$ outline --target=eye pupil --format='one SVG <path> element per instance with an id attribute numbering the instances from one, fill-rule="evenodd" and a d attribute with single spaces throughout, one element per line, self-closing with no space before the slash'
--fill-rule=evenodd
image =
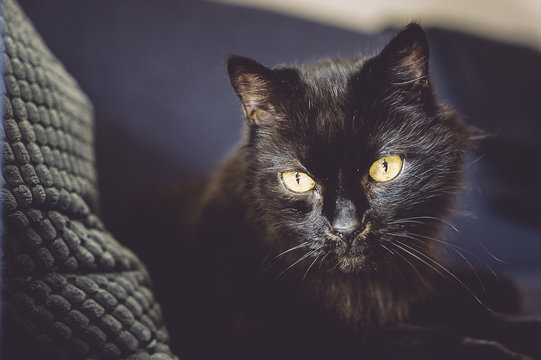
<path id="1" fill-rule="evenodd" d="M 284 187 L 289 190 L 295 193 L 307 193 L 315 188 L 316 184 L 314 180 L 308 175 L 306 173 L 294 171 L 285 171 L 281 173 L 281 182 Z"/>
<path id="2" fill-rule="evenodd" d="M 372 179 L 378 182 L 386 182 L 391 180 L 398 176 L 401 171 L 403 164 L 402 158 L 398 155 L 389 155 L 381 158 L 373 163 L 369 170 L 369 174 Z"/>

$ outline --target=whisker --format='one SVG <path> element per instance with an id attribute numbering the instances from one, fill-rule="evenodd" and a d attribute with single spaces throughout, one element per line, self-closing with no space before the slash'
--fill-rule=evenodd
<path id="1" fill-rule="evenodd" d="M 399 240 L 395 240 L 403 246 L 408 248 L 426 259 L 430 261 L 437 266 L 447 274 L 469 293 L 473 296 L 476 301 L 487 309 L 490 310 L 466 284 L 461 280 L 453 273 L 444 266 L 440 264 L 440 263 L 421 251 Z M 424 263 L 429 265 L 426 262 Z M 438 271 L 438 273 L 442 273 Z"/>
<path id="2" fill-rule="evenodd" d="M 478 241 L 481 247 L 495 260 L 501 263 L 509 265 L 510 263 L 500 259 L 497 257 L 490 251 L 488 249 L 481 241 Z"/>
<path id="3" fill-rule="evenodd" d="M 304 255 L 299 259 L 292 264 L 279 274 L 278 277 L 280 277 L 286 272 L 296 265 L 310 256 L 314 255 L 315 254 L 315 250 L 309 252 Z"/>
<path id="4" fill-rule="evenodd" d="M 287 250 L 286 250 L 274 257 L 271 261 L 273 261 L 286 254 L 290 252 L 301 248 L 309 245 L 309 243 L 308 242 L 304 242 L 302 243 Z"/>
<path id="5" fill-rule="evenodd" d="M 460 234 L 460 231 L 453 225 L 447 221 L 443 219 L 437 217 L 429 216 L 416 216 L 418 217 L 413 217 L 402 219 L 400 220 L 413 220 L 424 219 L 437 220 L 447 225 L 453 229 L 456 233 Z"/>
<path id="6" fill-rule="evenodd" d="M 460 232 L 455 226 L 448 222 L 442 219 L 436 217 L 426 216 L 420 216 L 418 217 L 414 217 L 395 220 L 389 223 L 392 224 L 397 224 L 411 222 L 418 219 L 423 219 L 423 218 L 441 221 L 453 229 L 456 233 L 460 234 Z M 479 244 L 488 255 L 496 261 L 505 264 L 509 265 L 509 263 L 501 259 L 496 256 L 479 240 L 478 241 Z M 496 277 L 498 276 L 495 273 L 492 268 L 485 263 L 485 264 Z M 467 252 L 471 255 L 477 258 L 479 258 L 469 252 Z M 461 250 L 466 251 L 466 250 L 461 248 Z"/>
<path id="7" fill-rule="evenodd" d="M 395 253 L 390 249 L 383 244 L 381 243 L 378 244 L 393 255 L 395 255 Z"/>
<path id="8" fill-rule="evenodd" d="M 321 255 L 322 254 L 320 254 L 316 256 L 314 260 L 307 269 L 303 277 L 302 281 L 303 283 L 306 278 L 308 274 L 308 273 L 313 266 L 317 261 Z"/>
<path id="9" fill-rule="evenodd" d="M 421 238 L 439 243 L 449 247 L 465 261 L 474 273 L 480 284 L 484 292 L 486 293 L 485 287 L 478 274 L 475 268 L 462 252 L 463 252 L 472 257 L 487 268 L 493 277 L 498 281 L 501 280 L 493 268 L 484 260 L 480 257 L 468 250 L 455 244 L 440 240 L 433 237 L 414 233 L 408 232 L 403 234 L 389 233 L 389 235 L 400 237 L 405 237 L 419 242 L 423 242 Z"/>
<path id="10" fill-rule="evenodd" d="M 267 271 L 269 269 L 275 264 L 276 260 L 280 258 L 282 256 L 290 252 L 298 249 L 303 248 L 309 245 L 309 243 L 308 242 L 304 242 L 284 251 L 276 256 L 272 259 L 268 261 L 268 265 L 266 267 L 265 266 L 263 271 Z"/>
<path id="11" fill-rule="evenodd" d="M 421 281 L 425 287 L 428 287 L 425 277 L 421 274 L 415 265 L 410 262 L 406 257 L 399 252 L 393 253 L 392 251 L 382 244 L 379 244 L 386 249 L 394 255 L 396 254 L 397 255 L 410 265 L 410 266 L 415 272 L 418 276 Z"/>
<path id="12" fill-rule="evenodd" d="M 318 270 L 320 270 L 323 263 L 325 259 L 331 252 L 329 249 L 326 253 L 321 259 Z"/>
<path id="13" fill-rule="evenodd" d="M 403 280 L 406 281 L 406 277 L 404 275 L 403 270 L 399 265 L 397 261 L 393 261 L 390 263 L 392 263 L 394 267 L 400 275 Z M 395 256 L 396 255 L 398 255 L 403 258 L 398 252 L 394 252 L 389 248 L 383 244 L 379 242 L 379 246 L 383 248 L 393 255 L 393 259 Z M 379 254 L 379 248 L 377 248 L 378 252 Z"/>
<path id="14" fill-rule="evenodd" d="M 484 153 L 475 159 L 465 166 L 465 168 L 468 168 L 476 163 L 482 159 L 488 154 L 486 152 Z"/>
<path id="15" fill-rule="evenodd" d="M 414 79 L 402 82 L 393 82 L 392 84 L 396 86 L 403 85 L 404 85 L 415 82 L 419 80 L 427 78 L 427 76 L 425 75 L 418 77 Z"/>
<path id="16" fill-rule="evenodd" d="M 450 247 L 456 252 L 463 257 L 465 256 L 459 251 L 464 252 L 470 256 L 474 258 L 488 268 L 491 273 L 495 278 L 499 280 L 498 275 L 490 265 L 480 257 L 468 250 L 457 245 L 431 237 L 424 235 L 412 233 L 408 233 L 414 237 L 416 236 L 445 245 Z M 414 240 L 423 241 L 420 239 L 416 239 Z"/>
<path id="17" fill-rule="evenodd" d="M 480 262 L 487 267 L 494 276 L 497 277 L 497 275 L 491 266 L 487 263 L 480 257 L 468 250 L 455 244 L 425 235 L 408 232 L 402 234 L 392 233 L 387 234 L 398 237 L 404 237 L 421 242 L 425 239 L 431 241 L 450 247 L 453 251 L 462 251 L 474 258 Z"/>
<path id="18" fill-rule="evenodd" d="M 424 222 L 415 220 L 405 219 L 397 219 L 399 220 L 394 220 L 389 222 L 388 224 L 392 225 L 397 224 L 411 223 L 416 224 L 425 224 Z"/>
<path id="19" fill-rule="evenodd" d="M 468 265 L 472 271 L 481 287 L 483 292 L 486 294 L 487 294 L 486 288 L 485 287 L 478 273 L 475 269 L 471 263 L 461 252 L 456 249 L 452 247 L 450 248 L 456 252 Z"/>
<path id="20" fill-rule="evenodd" d="M 408 250 L 401 246 L 402 245 L 406 245 L 401 242 L 397 240 L 401 245 L 398 244 L 394 242 L 390 244 L 399 249 L 410 255 L 422 263 L 430 268 L 435 271 L 442 276 L 446 278 L 448 278 L 446 275 L 432 265 L 430 264 L 426 261 L 422 259 L 417 255 Z"/>
<path id="21" fill-rule="evenodd" d="M 481 287 L 484 293 L 486 294 L 486 289 L 478 273 L 474 267 L 468 259 L 456 248 L 453 245 L 440 240 L 427 237 L 425 237 L 426 239 L 431 240 L 447 245 L 467 263 L 469 267 L 472 271 Z M 423 240 L 405 234 L 403 235 L 411 239 L 419 242 L 423 242 Z M 459 248 L 461 247 L 456 246 Z M 492 270 L 490 267 L 489 268 Z"/>

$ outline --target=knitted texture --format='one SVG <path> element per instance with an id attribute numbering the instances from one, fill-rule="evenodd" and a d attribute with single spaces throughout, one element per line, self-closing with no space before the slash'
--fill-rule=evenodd
<path id="1" fill-rule="evenodd" d="M 106 230 L 94 212 L 97 204 L 96 174 L 94 165 L 92 108 L 89 101 L 63 67 L 49 51 L 17 4 L 10 0 L 3 0 L 5 110 L 3 124 L 3 194 L 4 224 L 2 264 L 4 272 L 3 290 L 4 340 L 1 351 L 6 358 L 24 358 L 31 355 L 54 359 L 175 359 L 168 346 L 168 336 L 162 321 L 160 309 L 150 289 L 150 280 L 145 268 L 135 255 L 118 243 Z"/>

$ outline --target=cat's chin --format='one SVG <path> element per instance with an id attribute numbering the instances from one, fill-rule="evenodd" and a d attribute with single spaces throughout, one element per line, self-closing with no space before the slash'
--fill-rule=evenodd
<path id="1" fill-rule="evenodd" d="M 368 237 L 369 233 L 370 227 L 367 227 L 366 231 L 360 234 L 351 246 L 341 241 L 336 241 L 334 237 L 328 237 L 328 244 L 332 244 L 333 248 L 331 251 L 330 262 L 334 264 L 333 270 L 340 271 L 344 273 L 368 273 L 377 272 L 379 268 L 383 263 L 382 254 L 375 251 L 372 239 Z"/>
<path id="2" fill-rule="evenodd" d="M 336 262 L 336 269 L 344 273 L 369 273 L 378 271 L 378 266 L 377 262 L 371 260 L 364 255 L 352 254 L 345 254 L 337 257 Z"/>

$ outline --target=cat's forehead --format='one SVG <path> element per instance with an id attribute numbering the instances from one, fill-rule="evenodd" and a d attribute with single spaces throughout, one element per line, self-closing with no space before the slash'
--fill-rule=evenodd
<path id="1" fill-rule="evenodd" d="M 297 68 L 300 93 L 296 91 L 284 100 L 283 121 L 277 122 L 275 128 L 278 132 L 277 142 L 290 149 L 289 153 L 306 163 L 314 162 L 361 167 L 370 165 L 374 160 L 382 156 L 415 151 L 424 145 L 423 141 L 438 135 L 437 128 L 445 125 L 438 121 L 438 127 L 426 126 L 430 117 L 424 110 L 424 105 L 413 99 L 403 91 L 397 96 L 388 96 L 396 93 L 391 85 L 385 85 L 385 79 L 367 76 L 367 59 L 358 57 L 347 59 L 327 59 L 313 65 L 306 65 Z"/>
<path id="2" fill-rule="evenodd" d="M 317 103 L 313 104 L 311 109 L 292 115 L 292 121 L 288 121 L 288 127 L 281 127 L 280 140 L 284 141 L 282 145 L 287 148 L 287 152 L 292 159 L 298 160 L 309 169 L 314 170 L 325 164 L 324 168 L 347 166 L 359 166 L 373 157 L 370 132 L 360 127 L 354 128 L 353 124 L 357 122 L 354 113 L 348 112 L 343 109 L 336 109 L 341 105 L 329 106 L 329 100 L 323 100 L 327 104 L 320 109 Z"/>
<path id="3" fill-rule="evenodd" d="M 362 70 L 365 59 L 360 57 L 346 59 L 342 58 L 334 59 L 324 59 L 315 64 L 305 65 L 298 68 L 299 78 L 301 85 L 302 93 L 298 93 L 295 97 L 288 100 L 290 107 L 285 111 L 287 119 L 285 133 L 291 134 L 290 138 L 296 143 L 301 141 L 310 147 L 327 148 L 342 147 L 347 144 L 361 145 L 368 129 L 362 129 L 361 117 L 358 111 L 359 99 L 353 99 L 351 84 L 351 79 Z"/>
<path id="4" fill-rule="evenodd" d="M 323 59 L 314 64 L 310 64 L 304 65 L 298 68 L 300 79 L 305 85 L 307 90 L 316 93 L 326 93 L 325 96 L 338 96 L 347 91 L 347 86 L 351 77 L 355 74 L 360 71 L 364 62 L 364 58 L 358 57 L 350 58 L 331 58 Z"/>

